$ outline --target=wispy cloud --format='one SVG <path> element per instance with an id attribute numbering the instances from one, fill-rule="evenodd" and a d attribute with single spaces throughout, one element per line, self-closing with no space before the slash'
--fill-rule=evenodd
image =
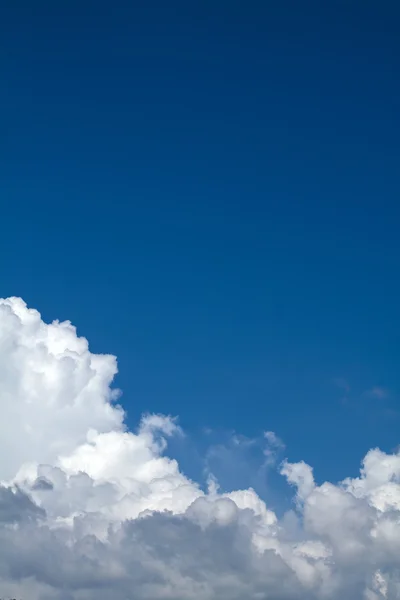
<path id="1" fill-rule="evenodd" d="M 364 395 L 379 400 L 384 400 L 388 398 L 389 397 L 389 393 L 387 389 L 383 387 L 379 386 L 375 386 L 365 392 Z"/>
<path id="2" fill-rule="evenodd" d="M 334 385 L 348 394 L 349 393 L 351 389 L 349 384 L 347 380 L 346 379 L 341 377 L 336 377 L 338 378 L 334 378 L 333 381 Z"/>
<path id="3" fill-rule="evenodd" d="M 340 390 L 342 394 L 340 400 L 343 403 L 347 403 L 349 394 L 350 394 L 351 388 L 349 383 L 345 378 L 341 377 L 337 377 L 333 379 L 333 384 Z"/>
<path id="4" fill-rule="evenodd" d="M 281 439 L 272 431 L 267 431 L 263 434 L 266 441 L 266 447 L 264 450 L 264 455 L 266 458 L 265 464 L 268 466 L 272 466 L 275 465 L 279 456 L 285 449 L 285 445 Z"/>

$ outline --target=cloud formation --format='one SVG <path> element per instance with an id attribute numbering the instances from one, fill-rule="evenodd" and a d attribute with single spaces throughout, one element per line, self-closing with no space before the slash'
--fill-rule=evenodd
<path id="1" fill-rule="evenodd" d="M 44 324 L 38 312 L 27 308 L 20 298 L 0 300 L 0 579 L 0 596 L 36 600 L 204 600 L 362 600 L 400 599 L 400 456 L 371 449 L 363 460 L 359 477 L 339 483 L 316 484 L 310 465 L 284 461 L 279 470 L 294 491 L 293 510 L 279 519 L 251 489 L 220 493 L 214 481 L 206 492 L 182 473 L 177 462 L 166 455 L 168 438 L 181 433 L 177 422 L 167 415 L 144 415 L 136 431 L 127 431 L 112 381 L 117 369 L 114 356 L 91 354 L 86 340 L 78 337 L 71 323 Z M 265 457 L 271 464 L 284 445 L 274 433 L 265 434 Z"/>

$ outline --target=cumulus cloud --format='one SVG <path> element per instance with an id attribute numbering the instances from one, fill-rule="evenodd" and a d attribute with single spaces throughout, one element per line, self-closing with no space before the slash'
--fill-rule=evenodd
<path id="1" fill-rule="evenodd" d="M 400 454 L 388 455 L 376 448 L 369 451 L 363 461 L 359 476 L 337 484 L 326 482 L 318 485 L 309 464 L 282 462 L 280 472 L 294 490 L 293 509 L 280 519 L 251 488 L 222 493 L 212 477 L 207 491 L 183 474 L 178 463 L 167 455 L 169 437 L 183 434 L 176 420 L 165 415 L 144 415 L 135 432 L 127 430 L 112 382 L 117 369 L 114 356 L 91 354 L 86 340 L 78 337 L 70 322 L 45 324 L 37 311 L 28 309 L 20 298 L 0 300 L 0 573 L 0 596 L 36 600 L 167 600 L 299 600 L 303 599 L 326 600 L 394 600 L 400 598 Z M 285 446 L 273 432 L 266 432 L 264 456 L 272 466 Z"/>

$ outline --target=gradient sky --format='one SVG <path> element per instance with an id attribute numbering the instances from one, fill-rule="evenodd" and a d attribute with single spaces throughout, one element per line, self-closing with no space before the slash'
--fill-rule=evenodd
<path id="1" fill-rule="evenodd" d="M 201 442 L 203 428 L 226 432 L 234 430 L 252 438 L 272 429 L 284 440 L 292 460 L 303 459 L 314 466 L 317 481 L 356 474 L 362 455 L 376 445 L 389 452 L 398 442 L 399 417 L 400 253 L 399 228 L 399 5 L 395 2 L 148 2 L 20 2 L 3 5 L 0 23 L 1 65 L 1 177 L 0 296 L 19 295 L 47 319 L 70 319 L 90 342 L 92 351 L 117 354 L 120 368 L 117 384 L 123 391 L 123 403 L 133 424 L 144 410 L 178 414 L 183 427 Z"/>

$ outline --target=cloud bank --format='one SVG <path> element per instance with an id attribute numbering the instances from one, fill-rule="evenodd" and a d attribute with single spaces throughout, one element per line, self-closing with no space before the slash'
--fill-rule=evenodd
<path id="1" fill-rule="evenodd" d="M 392 600 L 400 598 L 400 456 L 371 449 L 364 458 L 359 477 L 334 484 L 327 482 L 317 486 L 310 465 L 285 461 L 279 468 L 294 493 L 293 509 L 279 520 L 251 488 L 222 494 L 212 479 L 208 491 L 182 473 L 177 462 L 167 457 L 168 438 L 181 433 L 177 422 L 169 416 L 145 414 L 135 432 L 127 430 L 112 382 L 117 370 L 115 357 L 91 354 L 86 340 L 78 337 L 70 322 L 45 324 L 37 311 L 28 308 L 19 297 L 0 301 L 0 596 L 34 600 L 291 600 L 309 599 L 322 600 Z M 273 432 L 265 433 L 265 460 L 274 465 L 275 450 L 285 448 Z"/>

